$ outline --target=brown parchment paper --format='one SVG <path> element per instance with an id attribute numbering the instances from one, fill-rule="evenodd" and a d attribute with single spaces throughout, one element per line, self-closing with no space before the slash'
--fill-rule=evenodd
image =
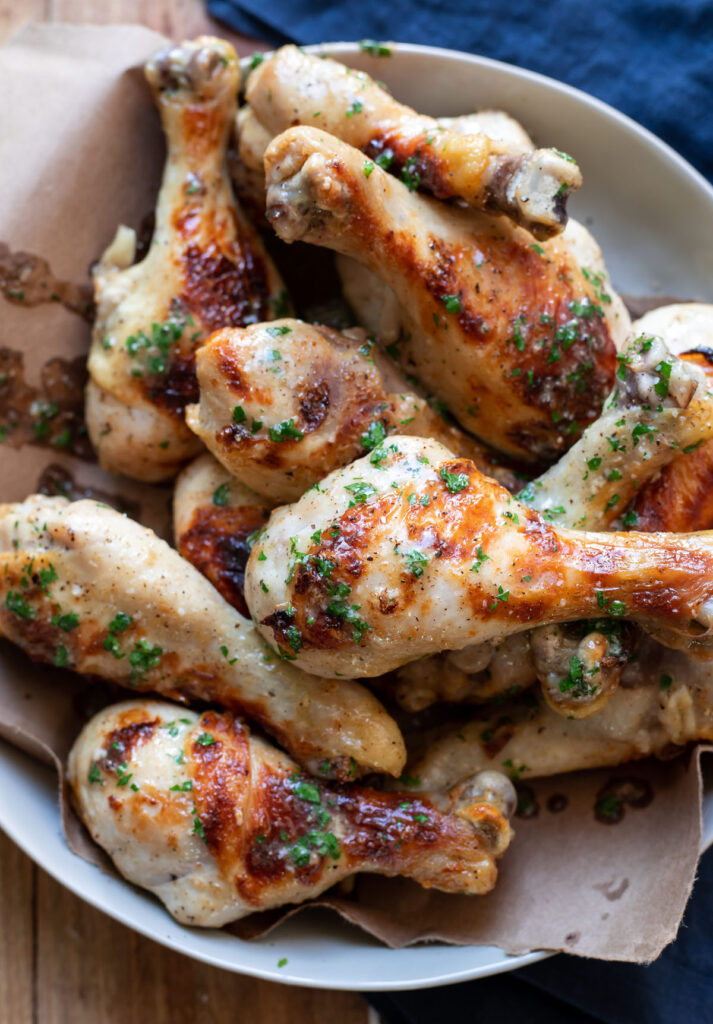
<path id="1" fill-rule="evenodd" d="M 319 901 L 393 947 L 423 940 L 498 945 L 511 954 L 546 948 L 612 960 L 650 961 L 674 938 L 693 883 L 701 839 L 701 795 L 700 751 L 665 763 L 649 762 L 626 766 L 622 771 L 588 772 L 531 783 L 540 809 L 536 818 L 515 821 L 516 838 L 503 859 L 496 891 L 484 897 L 468 898 L 429 892 L 405 880 L 362 875 L 349 898 L 331 894 Z M 0 243 L 46 258 L 56 276 L 80 284 L 121 222 L 136 228 L 153 205 L 164 155 L 160 127 L 143 79 L 141 65 L 165 40 L 147 28 L 107 27 L 27 26 L 0 54 L 0 90 L 4 98 L 0 153 L 4 184 L 0 192 Z M 101 706 L 124 695 L 118 688 L 88 683 L 60 670 L 36 665 L 4 643 L 0 647 L 0 736 L 59 769 L 82 723 Z M 0 444 L 0 501 L 20 500 L 34 490 L 45 466 L 59 463 L 82 488 L 92 487 L 124 502 L 132 514 L 168 537 L 170 488 L 150 487 L 108 476 L 93 464 L 31 444 L 18 448 Z M 56 302 L 27 308 L 0 299 L 0 345 L 24 352 L 27 381 L 36 382 L 43 363 L 54 355 L 70 358 L 88 350 L 89 326 Z M 599 823 L 593 813 L 595 794 L 615 774 L 648 780 L 655 797 L 646 809 L 629 808 L 616 826 Z M 60 786 L 63 819 L 69 843 L 78 855 L 107 866 L 72 813 Z M 292 911 L 254 916 L 230 928 L 243 938 L 262 934 Z M 547 810 L 547 798 L 554 794 L 567 795 L 567 807 L 557 814 Z"/>

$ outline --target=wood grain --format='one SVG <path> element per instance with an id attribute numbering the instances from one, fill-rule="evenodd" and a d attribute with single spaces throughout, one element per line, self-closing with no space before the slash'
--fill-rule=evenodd
<path id="1" fill-rule="evenodd" d="M 371 1017 L 358 995 L 282 986 L 216 970 L 160 947 L 83 903 L 37 868 L 0 831 L 0 1024 L 157 1024 L 311 1024 L 366 1024 Z M 0 43 L 27 20 L 104 24 L 138 22 L 176 39 L 214 32 L 230 39 L 242 55 L 265 46 L 257 41 L 237 37 L 208 18 L 199 0 L 6 0 L 0 3 Z"/>

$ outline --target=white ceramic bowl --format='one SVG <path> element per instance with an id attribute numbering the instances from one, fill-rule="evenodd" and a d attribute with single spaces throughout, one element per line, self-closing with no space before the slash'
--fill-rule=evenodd
<path id="1" fill-rule="evenodd" d="M 630 294 L 663 294 L 713 301 L 713 188 L 669 147 L 625 117 L 593 98 L 542 76 L 487 59 L 447 50 L 401 44 L 389 58 L 370 58 L 351 43 L 311 48 L 328 52 L 384 81 L 396 97 L 427 113 L 444 116 L 466 113 L 479 108 L 500 108 L 518 118 L 541 146 L 553 145 L 576 156 L 584 175 L 584 189 L 574 197 L 570 211 L 591 228 L 602 248 L 617 289 Z M 221 932 L 184 928 L 173 921 L 156 900 L 73 856 L 63 839 L 56 797 L 55 775 L 14 748 L 0 743 L 0 826 L 46 871 L 86 901 L 154 940 L 197 959 L 238 972 L 292 984 L 350 990 L 394 990 L 457 982 L 505 971 L 540 959 L 544 952 L 511 958 L 495 947 L 460 947 L 432 944 L 392 951 L 325 911 L 307 911 L 263 939 L 247 943 Z M 713 841 L 713 788 L 704 805 L 704 845 Z M 277 960 L 287 957 L 287 964 L 279 970 Z"/>

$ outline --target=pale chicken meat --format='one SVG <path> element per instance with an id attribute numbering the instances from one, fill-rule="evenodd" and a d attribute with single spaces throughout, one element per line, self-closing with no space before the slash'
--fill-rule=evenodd
<path id="1" fill-rule="evenodd" d="M 414 189 L 422 188 L 440 199 L 457 199 L 477 209 L 500 213 L 527 228 L 536 238 L 543 239 L 558 233 L 565 226 L 568 195 L 581 186 L 581 174 L 573 157 L 553 149 L 534 150 L 505 131 L 499 139 L 481 130 L 473 133 L 446 127 L 400 103 L 363 72 L 357 72 L 333 60 L 306 54 L 294 46 L 284 46 L 249 75 L 245 96 L 260 125 L 274 136 L 294 125 L 310 125 L 334 135 L 363 152 L 374 162 L 395 172 Z"/>
<path id="2" fill-rule="evenodd" d="M 156 209 L 155 228 L 147 256 L 134 264 L 136 235 L 123 226 L 96 266 L 93 276 L 97 311 L 90 352 L 86 415 L 90 437 L 103 467 L 147 482 L 168 479 L 203 446 L 183 421 L 184 406 L 197 397 L 194 367 L 194 350 L 216 328 L 268 319 L 284 287 L 257 234 L 238 208 L 226 173 L 226 148 L 236 109 L 240 76 L 236 53 L 229 43 L 206 36 L 159 52 L 145 68 L 162 119 L 168 153 Z"/>
<path id="3" fill-rule="evenodd" d="M 484 446 L 447 422 L 399 375 L 363 331 L 343 333 L 289 318 L 272 322 L 216 332 L 195 356 L 200 401 L 186 409 L 186 422 L 224 467 L 244 484 L 277 504 L 295 500 L 330 472 L 372 449 L 392 432 L 431 437 L 441 441 L 458 454 L 471 458 L 480 469 L 514 489 L 517 475 L 500 465 Z"/>
<path id="4" fill-rule="evenodd" d="M 609 616 L 634 621 L 669 645 L 710 658 L 713 620 L 713 533 L 681 534 L 599 533 L 561 528 L 513 498 L 509 492 L 434 441 L 394 435 L 373 452 L 331 475 L 294 505 L 276 510 L 251 555 L 246 574 L 246 600 L 265 638 L 296 655 L 296 664 L 315 674 L 379 675 L 424 655 L 494 640 L 540 625 Z M 582 680 L 582 687 L 596 687 L 596 681 Z"/>
<path id="5" fill-rule="evenodd" d="M 178 552 L 210 581 L 226 601 L 245 617 L 250 618 L 244 598 L 244 575 L 253 536 L 265 525 L 273 505 L 242 484 L 208 453 L 204 453 L 188 465 L 176 480 L 173 505 L 173 522 L 175 542 Z"/>
<path id="6" fill-rule="evenodd" d="M 666 651 L 653 641 L 645 640 L 637 664 L 627 667 L 624 682 L 598 714 L 583 720 L 562 717 L 546 704 L 530 701 L 526 704 L 509 703 L 473 720 L 420 735 L 407 772 L 417 781 L 416 790 L 451 786 L 475 772 L 493 768 L 510 772 L 517 778 L 533 778 L 586 769 L 608 767 L 651 756 L 670 757 L 692 741 L 713 740 L 713 667 L 708 663 L 695 663 L 679 652 Z"/>
<path id="7" fill-rule="evenodd" d="M 586 425 L 597 417 L 615 379 L 616 351 L 607 314 L 609 296 L 578 261 L 566 239 L 557 238 L 539 245 L 522 229 L 472 210 L 459 209 L 417 194 L 376 166 L 365 176 L 362 153 L 317 129 L 301 127 L 288 130 L 271 142 L 266 153 L 268 218 L 283 241 L 305 240 L 355 258 L 381 277 L 397 295 L 407 328 L 399 344 L 399 361 L 443 401 L 465 428 L 501 451 L 528 461 L 551 459 L 570 446 Z"/>
<path id="8" fill-rule="evenodd" d="M 302 764 L 323 764 L 326 771 L 343 776 L 370 769 L 398 775 L 404 759 L 403 741 L 395 724 L 370 692 L 350 681 L 312 679 L 277 656 L 265 644 L 250 621 L 229 606 L 206 578 L 148 529 L 97 501 L 34 496 L 19 504 L 0 506 L 0 549 L 3 553 L 0 580 L 0 634 L 18 645 L 34 659 L 113 681 L 133 689 L 155 691 L 174 697 L 212 701 L 249 715 L 275 736 Z"/>
<path id="9" fill-rule="evenodd" d="M 516 804 L 512 783 L 499 772 L 484 772 L 444 794 L 385 793 L 358 785 L 338 786 L 304 774 L 288 756 L 252 733 L 244 722 L 229 712 L 207 711 L 199 714 L 165 702 L 138 700 L 107 707 L 86 725 L 70 753 L 68 774 L 75 805 L 90 833 L 128 880 L 154 893 L 178 922 L 216 928 L 255 912 L 313 898 L 346 877 L 361 872 L 406 876 L 427 887 L 460 894 L 482 894 L 494 888 L 498 859 L 507 848 L 512 834 L 508 819 Z"/>

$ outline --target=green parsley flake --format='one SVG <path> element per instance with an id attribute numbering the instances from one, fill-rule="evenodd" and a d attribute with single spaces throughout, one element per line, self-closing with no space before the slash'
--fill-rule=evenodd
<path id="1" fill-rule="evenodd" d="M 469 477 L 463 473 L 451 473 L 443 466 L 439 472 L 440 477 L 444 482 L 448 490 L 451 494 L 459 493 L 467 488 L 469 483 Z"/>
<path id="2" fill-rule="evenodd" d="M 293 440 L 298 441 L 303 439 L 304 433 L 295 427 L 293 417 L 277 424 L 276 426 L 270 427 L 268 431 L 270 440 L 276 443 L 281 443 Z"/>
<path id="3" fill-rule="evenodd" d="M 224 507 L 228 505 L 230 494 L 230 485 L 227 481 L 217 487 L 213 493 L 212 500 L 214 505 L 220 507 Z"/>
<path id="4" fill-rule="evenodd" d="M 462 308 L 461 300 L 459 295 L 444 295 L 440 297 L 445 307 L 447 312 L 456 314 L 461 312 Z"/>

